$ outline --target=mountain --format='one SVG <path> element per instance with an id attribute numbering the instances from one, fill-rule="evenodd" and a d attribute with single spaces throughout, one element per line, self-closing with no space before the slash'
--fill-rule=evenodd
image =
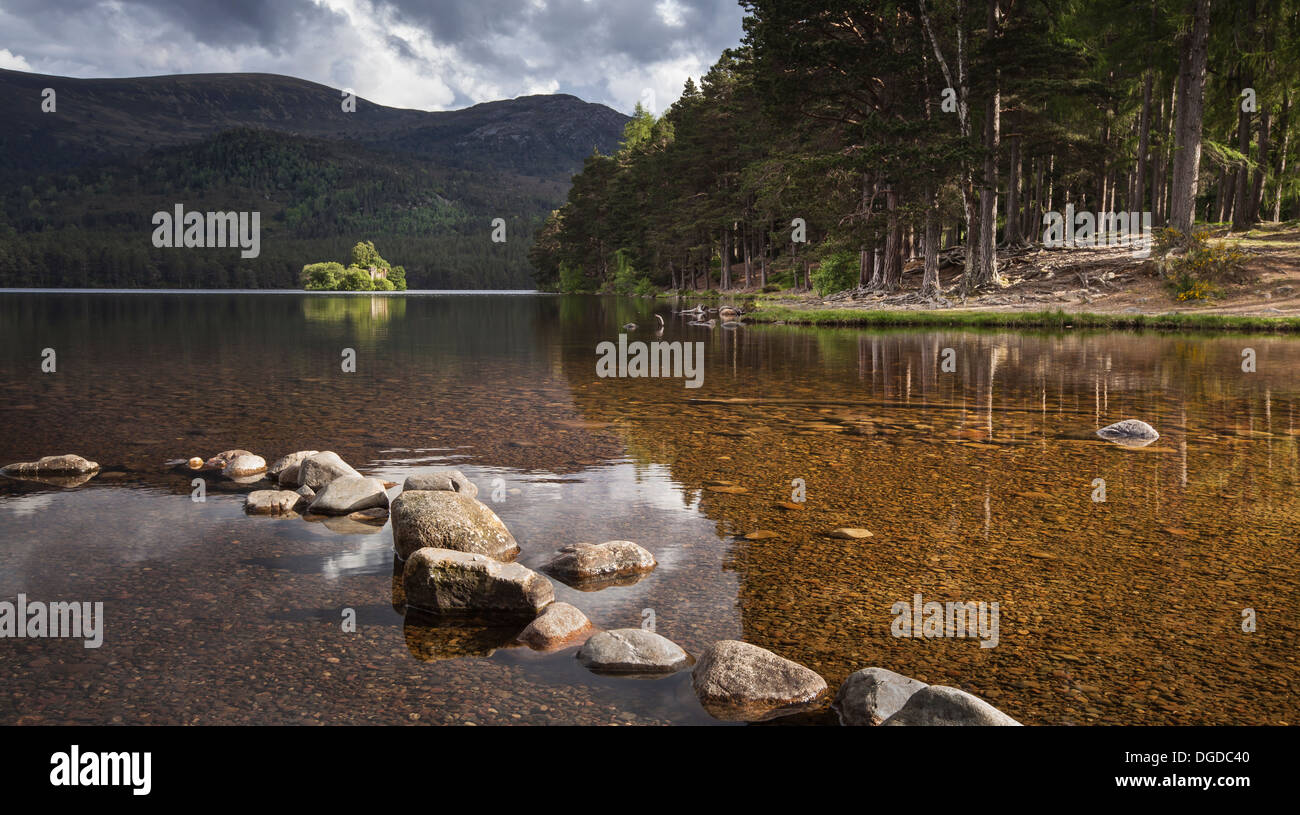
<path id="1" fill-rule="evenodd" d="M 571 177 L 594 150 L 608 154 L 616 148 L 628 116 L 569 95 L 528 96 L 442 112 L 389 108 L 357 97 L 354 112 L 344 112 L 340 90 L 295 78 L 265 74 L 202 74 L 120 79 L 74 79 L 0 70 L 0 99 L 9 113 L 0 124 L 0 286 L 294 286 L 303 263 L 343 258 L 350 243 L 369 238 L 389 260 L 406 266 L 412 287 L 517 287 L 530 285 L 526 254 L 533 231 L 548 212 L 562 203 Z M 188 209 L 255 210 L 262 212 L 262 255 L 244 260 L 236 250 L 209 249 L 180 252 L 152 247 L 150 216 L 179 202 Z M 488 239 L 495 217 L 507 221 L 507 242 L 494 244 Z M 54 112 L 42 112 L 43 90 L 54 89 Z"/>

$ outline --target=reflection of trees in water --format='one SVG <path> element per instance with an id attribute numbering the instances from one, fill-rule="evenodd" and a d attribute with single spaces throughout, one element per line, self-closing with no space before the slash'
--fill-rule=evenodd
<path id="1" fill-rule="evenodd" d="M 313 295 L 305 298 L 302 304 L 304 316 L 308 321 L 350 325 L 360 335 L 374 337 L 380 334 L 379 327 L 393 319 L 401 320 L 405 317 L 407 302 L 404 297 L 365 295 L 339 296 L 327 295 Z"/>
<path id="2" fill-rule="evenodd" d="M 0 396 L 0 451 L 8 451 L 2 462 L 32 460 L 51 451 L 82 450 L 102 463 L 155 473 L 160 462 L 241 446 L 272 459 L 297 448 L 332 449 L 361 466 L 384 448 L 453 447 L 484 456 L 492 465 L 576 469 L 590 444 L 578 433 L 550 426 L 552 416 L 572 418 L 565 379 L 555 376 L 556 298 L 465 295 L 384 297 L 294 294 L 40 294 L 0 298 Z M 42 375 L 38 366 L 40 348 L 52 345 L 58 351 L 59 375 Z M 357 349 L 356 373 L 340 371 L 343 348 Z"/>
<path id="3" fill-rule="evenodd" d="M 609 380 L 594 388 L 594 341 L 564 343 L 563 356 L 576 401 L 588 419 L 609 422 L 642 464 L 661 463 L 727 542 L 730 567 L 741 576 L 737 600 L 747 639 L 819 668 L 831 679 L 870 663 L 932 679 L 992 681 L 982 659 L 1037 682 L 1053 669 L 1049 646 L 1102 657 L 1113 674 L 1100 677 L 1085 658 L 1070 669 L 1111 690 L 1171 659 L 1204 659 L 1200 644 L 1218 621 L 1169 609 L 1221 609 L 1235 602 L 1282 603 L 1297 593 L 1294 569 L 1278 570 L 1300 517 L 1295 487 L 1300 478 L 1295 419 L 1300 342 L 1286 338 L 1193 337 L 1150 334 L 1049 334 L 826 331 L 766 326 L 706 337 L 706 385 L 690 392 L 673 380 Z M 939 599 L 1004 601 L 1004 630 L 1024 628 L 1023 650 L 973 655 L 945 645 L 907 649 L 888 638 L 885 609 L 914 590 Z M 1159 442 L 1141 451 L 1121 449 L 1094 436 L 1097 427 L 1129 417 L 1147 419 L 1162 433 Z M 860 524 L 878 532 L 871 545 L 831 543 L 821 535 L 828 527 Z M 794 476 L 807 479 L 809 502 L 801 512 L 778 509 Z M 1061 718 L 1050 695 L 1024 691 L 1021 710 L 1038 706 Z M 1218 656 L 1203 662 L 1205 674 L 1227 684 L 1231 670 Z M 731 481 L 750 490 L 737 497 L 708 491 L 711 480 Z M 1241 348 L 1258 351 L 1259 374 L 1241 372 Z M 1275 658 L 1294 643 L 1294 630 L 1262 647 Z M 734 536 L 757 529 L 776 530 L 778 539 L 746 543 Z M 1134 628 L 1160 632 L 1144 641 L 1104 633 Z M 1107 480 L 1107 504 L 1092 502 L 1093 478 Z M 1193 700 L 1205 693 L 1175 677 L 1167 681 Z M 670 322 L 664 339 L 693 339 L 681 324 Z M 940 370 L 945 347 L 955 351 L 956 374 Z M 1095 701 L 1113 722 L 1127 719 L 1113 703 Z"/>

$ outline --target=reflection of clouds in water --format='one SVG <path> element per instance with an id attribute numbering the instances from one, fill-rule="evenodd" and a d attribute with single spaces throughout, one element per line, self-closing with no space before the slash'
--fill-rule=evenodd
<path id="1" fill-rule="evenodd" d="M 111 570 L 119 565 L 189 556 L 196 545 L 214 540 L 208 531 L 222 519 L 242 517 L 243 496 L 220 496 L 209 493 L 206 503 L 191 502 L 189 495 L 174 495 L 151 489 L 113 487 L 36 493 L 0 500 L 9 513 L 0 513 L 0 541 L 9 544 L 0 550 L 0 588 L 25 587 L 30 581 L 45 579 L 49 571 L 47 560 L 51 552 L 73 546 L 79 549 L 82 557 L 103 570 Z"/>
<path id="2" fill-rule="evenodd" d="M 560 547 L 572 543 L 629 539 L 651 550 L 659 564 L 651 575 L 635 584 L 594 592 L 577 592 L 574 602 L 587 605 L 612 599 L 631 600 L 650 591 L 655 580 L 666 580 L 684 564 L 683 542 L 716 540 L 713 522 L 698 512 L 698 502 L 683 500 L 683 489 L 669 478 L 669 468 L 661 465 L 637 465 L 625 459 L 599 467 L 589 468 L 579 477 L 529 473 L 507 478 L 507 487 L 518 485 L 523 493 L 495 508 L 515 533 L 523 550 L 519 560 L 533 569 L 546 564 Z"/>
<path id="3" fill-rule="evenodd" d="M 14 516 L 23 517 L 42 512 L 51 507 L 55 502 L 56 494 L 49 492 L 45 492 L 0 499 L 0 506 L 5 506 Z"/>
<path id="4" fill-rule="evenodd" d="M 355 548 L 349 551 L 326 557 L 321 565 L 321 574 L 330 579 L 337 579 L 346 575 L 386 573 L 390 568 L 394 556 L 391 526 L 387 526 L 380 532 L 370 535 L 348 535 L 347 539 L 349 543 L 355 544 Z"/>

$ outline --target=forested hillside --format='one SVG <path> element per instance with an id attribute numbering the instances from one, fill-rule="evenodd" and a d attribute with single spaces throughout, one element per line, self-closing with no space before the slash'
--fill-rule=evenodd
<path id="1" fill-rule="evenodd" d="M 1295 0 L 1101 0 L 1029 2 L 1022 0 L 744 0 L 746 37 L 659 118 L 638 110 L 616 152 L 589 158 L 564 204 L 538 232 L 531 255 L 541 286 L 570 290 L 630 290 L 634 285 L 694 289 L 811 285 L 824 292 L 853 288 L 898 291 L 906 268 L 923 270 L 912 283 L 921 299 L 940 301 L 939 263 L 961 264 L 960 292 L 1000 284 L 998 253 L 1042 240 L 1046 212 L 1150 212 L 1154 230 L 1172 226 L 1189 243 L 1196 222 L 1226 222 L 1237 231 L 1264 220 L 1300 218 L 1296 105 L 1300 94 L 1300 3 Z"/>
<path id="2" fill-rule="evenodd" d="M 156 150 L 129 162 L 42 176 L 42 186 L 28 184 L 4 189 L 2 217 L 10 236 L 0 244 L 0 282 L 9 286 L 252 288 L 296 288 L 303 265 L 321 258 L 346 256 L 359 237 L 374 241 L 385 255 L 403 262 L 412 288 L 516 288 L 527 285 L 527 237 L 564 190 L 563 181 L 511 175 L 509 184 L 486 185 L 478 172 L 441 167 L 431 162 L 365 149 L 355 144 L 301 138 L 265 131 L 235 130 L 189 146 Z M 197 211 L 259 211 L 261 218 L 260 257 L 241 259 L 238 248 L 193 250 L 157 249 L 150 243 L 152 213 L 171 210 L 177 202 Z M 501 244 L 490 241 L 492 213 L 505 213 L 508 240 Z"/>
<path id="3" fill-rule="evenodd" d="M 627 116 L 565 95 L 526 97 L 443 113 L 390 109 L 359 99 L 354 113 L 341 110 L 340 91 L 300 80 L 268 75 L 199 75 L 116 80 L 79 80 L 0 70 L 0 89 L 12 114 L 0 126 L 0 286 L 69 287 L 298 288 L 302 266 L 323 258 L 344 258 L 358 241 L 372 241 L 384 256 L 405 267 L 410 288 L 524 288 L 533 285 L 526 255 L 532 233 L 564 196 L 571 174 L 593 150 L 613 151 Z M 181 250 L 153 247 L 151 216 L 180 204 L 190 211 L 260 212 L 260 255 L 244 259 L 238 249 L 212 248 Z M 42 88 L 56 90 L 56 110 L 42 112 Z M 491 240 L 495 218 L 505 220 L 505 242 Z"/>

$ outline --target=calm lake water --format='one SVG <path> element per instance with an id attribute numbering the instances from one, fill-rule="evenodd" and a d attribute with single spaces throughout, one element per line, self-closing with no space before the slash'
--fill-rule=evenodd
<path id="1" fill-rule="evenodd" d="M 716 639 L 741 638 L 816 669 L 834 690 L 851 671 L 872 665 L 972 691 L 1027 724 L 1275 724 L 1300 722 L 1297 697 L 1300 341 L 1282 337 L 1063 332 L 866 331 L 785 326 L 691 327 L 663 300 L 513 295 L 342 296 L 291 294 L 0 293 L 0 464 L 74 451 L 102 464 L 103 472 L 74 489 L 0 478 L 0 599 L 104 601 L 104 646 L 86 650 L 79 640 L 0 639 L 0 723 L 714 723 L 693 697 L 688 671 L 653 681 L 593 675 L 578 664 L 574 648 L 544 655 L 511 644 L 515 630 L 440 628 L 405 621 L 395 590 L 391 527 L 245 516 L 242 487 L 210 478 L 206 502 L 192 502 L 190 475 L 169 472 L 164 462 L 243 447 L 272 460 L 297 449 L 334 450 L 363 472 L 396 482 L 421 469 L 452 464 L 468 474 L 520 542 L 522 563 L 536 569 L 567 543 L 630 538 L 651 550 L 661 565 L 639 583 L 583 593 L 556 582 L 556 594 L 606 628 L 639 626 L 652 612 L 657 631 L 696 655 Z M 688 390 L 681 379 L 598 379 L 596 347 L 630 321 L 652 326 L 655 311 L 668 321 L 661 339 L 705 343 L 704 386 Z M 892 637 L 893 604 L 923 600 L 999 603 L 999 645 L 982 649 L 978 639 Z M 1123 448 L 1094 436 L 1097 428 L 1128 417 L 1150 421 L 1162 438 L 1144 449 Z M 868 540 L 835 540 L 824 533 L 845 526 L 871 529 Z M 356 349 L 356 373 L 341 372 L 342 349 Z M 40 371 L 44 348 L 56 350 L 57 371 Z M 1242 349 L 1254 349 L 1258 370 L 1242 372 Z M 356 610 L 357 631 L 343 631 L 343 609 Z M 834 721 L 826 710 L 786 722 Z M 807 501 L 786 507 L 801 478 Z"/>

